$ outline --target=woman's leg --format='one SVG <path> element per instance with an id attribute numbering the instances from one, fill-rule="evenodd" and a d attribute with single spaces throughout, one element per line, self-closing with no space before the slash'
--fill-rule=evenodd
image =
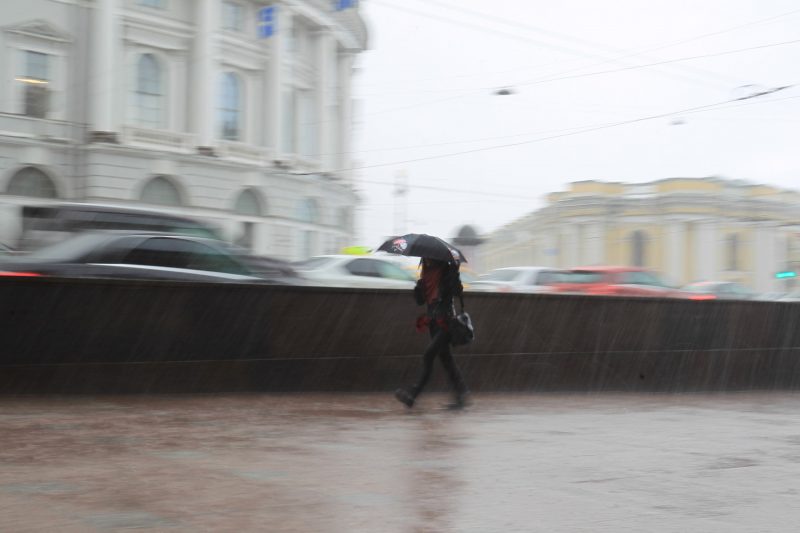
<path id="1" fill-rule="evenodd" d="M 443 349 L 439 352 L 442 364 L 448 375 L 450 381 L 457 395 L 457 398 L 461 398 L 469 392 L 458 367 L 452 354 L 449 343 L 446 343 Z"/>
<path id="2" fill-rule="evenodd" d="M 437 328 L 431 330 L 432 340 L 423 355 L 423 365 L 421 373 L 415 385 L 411 387 L 410 392 L 411 396 L 415 398 L 423 390 L 430 378 L 433 368 L 433 364 L 436 357 L 445 349 L 449 350 L 447 333 Z"/>

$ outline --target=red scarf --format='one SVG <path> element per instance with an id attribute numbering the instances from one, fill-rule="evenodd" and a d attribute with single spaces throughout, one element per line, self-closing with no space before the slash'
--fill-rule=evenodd
<path id="1" fill-rule="evenodd" d="M 439 266 L 440 267 L 426 267 L 423 269 L 422 278 L 424 289 L 425 300 L 427 304 L 433 304 L 439 297 L 439 287 L 443 274 L 443 267 Z"/>

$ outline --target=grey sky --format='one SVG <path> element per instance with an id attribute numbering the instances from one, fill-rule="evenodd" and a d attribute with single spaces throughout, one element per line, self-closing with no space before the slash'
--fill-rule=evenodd
<path id="1" fill-rule="evenodd" d="M 361 8 L 371 33 L 370 50 L 361 56 L 354 89 L 358 104 L 355 152 L 363 204 L 359 212 L 360 243 L 376 247 L 382 237 L 396 231 L 394 182 L 399 172 L 406 172 L 410 190 L 407 199 L 407 230 L 449 236 L 463 223 L 474 224 L 485 233 L 544 205 L 544 196 L 571 181 L 586 179 L 640 182 L 675 176 L 696 177 L 716 175 L 800 189 L 800 86 L 766 96 L 648 120 L 639 119 L 732 100 L 761 89 L 800 83 L 800 42 L 777 44 L 800 40 L 800 3 L 793 0 L 567 0 L 559 2 L 536 0 L 362 0 Z M 496 96 L 495 89 L 512 86 L 514 95 Z M 640 68 L 634 66 L 673 61 Z"/>

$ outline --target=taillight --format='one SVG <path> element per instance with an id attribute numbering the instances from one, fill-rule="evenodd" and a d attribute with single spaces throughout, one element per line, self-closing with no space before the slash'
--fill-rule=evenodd
<path id="1" fill-rule="evenodd" d="M 590 294 L 599 295 L 613 295 L 618 294 L 622 292 L 619 288 L 611 286 L 602 286 L 593 288 L 588 291 Z"/>
<path id="2" fill-rule="evenodd" d="M 717 296 L 710 294 L 695 294 L 697 295 L 693 295 L 689 296 L 689 299 L 692 300 L 702 301 L 705 300 L 715 300 Z"/>
<path id="3" fill-rule="evenodd" d="M 0 271 L 0 277 L 41 277 L 43 274 L 32 272 L 24 272 L 4 271 Z"/>

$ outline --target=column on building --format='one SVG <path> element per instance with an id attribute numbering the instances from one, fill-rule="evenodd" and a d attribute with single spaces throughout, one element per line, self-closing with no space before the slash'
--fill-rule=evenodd
<path id="1" fill-rule="evenodd" d="M 288 156 L 295 155 L 299 152 L 297 144 L 297 110 L 296 80 L 293 70 L 294 64 L 297 60 L 297 42 L 293 39 L 295 19 L 288 7 L 281 6 L 278 20 L 282 41 L 282 55 L 279 62 L 280 76 L 280 87 L 281 91 L 279 105 L 281 109 L 280 117 L 278 153 Z"/>
<path id="2" fill-rule="evenodd" d="M 550 231 L 545 231 L 543 240 L 544 244 L 544 257 L 543 266 L 556 267 L 562 266 L 560 263 L 560 257 L 562 252 L 559 248 L 560 240 L 557 231 L 557 226 L 555 227 L 551 226 Z"/>
<path id="3" fill-rule="evenodd" d="M 329 29 L 324 28 L 315 33 L 315 44 L 314 63 L 316 67 L 315 77 L 316 87 L 314 103 L 315 109 L 315 115 L 318 125 L 316 132 L 317 138 L 316 144 L 320 168 L 325 171 L 333 169 L 333 153 L 336 151 L 331 149 L 332 130 L 334 125 L 331 121 L 331 108 L 334 101 L 333 95 L 335 90 L 333 82 L 335 78 L 336 42 L 330 34 Z"/>
<path id="4" fill-rule="evenodd" d="M 354 54 L 346 51 L 340 51 L 338 55 L 338 86 L 339 110 L 337 135 L 336 150 L 339 154 L 335 166 L 339 169 L 346 169 L 351 167 L 351 144 L 353 114 L 352 97 L 352 81 Z M 352 173 L 346 170 L 342 178 L 352 180 Z"/>
<path id="5" fill-rule="evenodd" d="M 776 271 L 792 270 L 794 267 L 790 264 L 791 259 L 789 255 L 789 237 L 790 233 L 787 227 L 779 227 L 775 228 L 775 259 Z M 779 280 L 773 278 L 772 291 L 789 292 L 795 285 L 797 279 L 788 278 Z"/>
<path id="6" fill-rule="evenodd" d="M 583 263 L 589 265 L 599 265 L 607 262 L 604 252 L 604 247 L 605 237 L 603 224 L 597 220 L 592 220 L 586 227 Z"/>
<path id="7" fill-rule="evenodd" d="M 573 266 L 581 265 L 585 265 L 584 250 L 584 240 L 585 226 L 581 223 L 572 224 L 572 251 L 571 255 L 572 255 Z"/>
<path id="8" fill-rule="evenodd" d="M 118 0 L 96 0 L 93 15 L 93 23 L 95 38 L 91 53 L 91 62 L 89 88 L 91 103 L 91 127 L 89 135 L 91 142 L 118 142 L 117 124 L 115 120 L 115 104 L 114 100 L 115 84 L 120 75 L 120 62 L 117 56 L 117 43 L 119 39 L 117 4 Z"/>
<path id="9" fill-rule="evenodd" d="M 264 86 L 264 115 L 263 119 L 264 129 L 264 146 L 268 148 L 273 156 L 272 159 L 277 159 L 281 151 L 281 131 L 284 118 L 283 113 L 284 70 L 283 65 L 286 54 L 288 34 L 290 30 L 290 15 L 286 7 L 277 5 L 273 7 L 274 29 L 269 37 L 262 36 L 266 49 L 264 70 L 266 77 L 266 82 Z"/>
<path id="10" fill-rule="evenodd" d="M 686 224 L 679 221 L 673 221 L 665 225 L 666 236 L 665 243 L 666 262 L 665 260 L 665 275 L 671 283 L 685 284 L 692 280 L 685 279 L 686 274 L 685 269 L 686 253 Z"/>
<path id="11" fill-rule="evenodd" d="M 214 127 L 216 115 L 216 103 L 215 99 L 218 82 L 216 78 L 216 34 L 218 15 L 218 2 L 214 0 L 195 0 L 196 18 L 196 34 L 194 48 L 194 70 L 192 80 L 192 91 L 193 99 L 191 103 L 193 124 L 192 129 L 195 134 L 198 152 L 203 154 L 214 155 Z"/>
<path id="12" fill-rule="evenodd" d="M 774 284 L 774 273 L 779 270 L 778 253 L 776 246 L 776 228 L 768 223 L 760 223 L 754 229 L 755 235 L 754 258 L 755 263 L 753 267 L 752 289 L 758 292 L 765 292 L 773 290 Z"/>
<path id="13" fill-rule="evenodd" d="M 720 244 L 717 234 L 716 222 L 706 220 L 695 223 L 694 246 L 694 272 L 696 280 L 710 280 L 718 278 L 718 273 L 717 258 L 719 251 Z"/>

